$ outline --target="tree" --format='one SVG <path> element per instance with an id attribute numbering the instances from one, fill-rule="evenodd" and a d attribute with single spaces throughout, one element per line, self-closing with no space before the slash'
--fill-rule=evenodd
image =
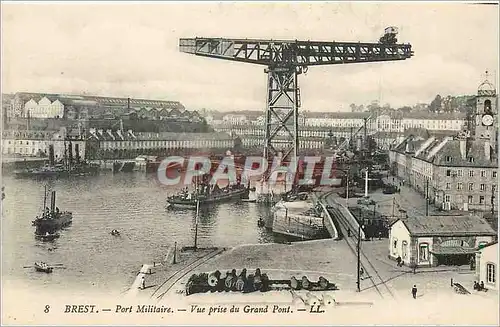
<path id="1" fill-rule="evenodd" d="M 397 109 L 397 111 L 404 113 L 410 113 L 412 110 L 412 108 L 408 106 L 404 106 L 402 107 Z"/>
<path id="2" fill-rule="evenodd" d="M 435 113 L 440 111 L 442 106 L 442 97 L 438 94 L 430 104 L 429 107 L 429 111 Z"/>
<path id="3" fill-rule="evenodd" d="M 371 112 L 375 112 L 379 110 L 380 108 L 379 102 L 376 100 L 372 101 L 367 107 L 368 111 Z"/>

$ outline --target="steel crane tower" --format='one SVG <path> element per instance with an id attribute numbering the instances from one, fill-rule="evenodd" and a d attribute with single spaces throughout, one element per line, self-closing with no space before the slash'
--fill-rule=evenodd
<path id="1" fill-rule="evenodd" d="M 264 157 L 268 158 L 272 155 L 282 156 L 283 161 L 289 158 L 297 158 L 299 145 L 299 120 L 298 110 L 301 105 L 300 91 L 298 81 L 298 76 L 303 73 L 311 66 L 376 62 L 403 60 L 410 58 L 413 54 L 410 44 L 397 44 L 394 40 L 388 43 L 382 39 L 377 43 L 348 42 L 251 39 L 197 38 L 180 38 L 179 47 L 181 52 L 212 58 L 248 63 L 266 66 L 267 80 L 267 100 L 265 134 Z"/>

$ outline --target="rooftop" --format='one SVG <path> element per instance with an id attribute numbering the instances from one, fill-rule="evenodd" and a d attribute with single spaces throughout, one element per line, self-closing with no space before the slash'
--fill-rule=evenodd
<path id="1" fill-rule="evenodd" d="M 219 133 L 186 133 L 164 132 L 157 133 L 151 132 L 140 132 L 112 130 L 92 129 L 87 134 L 87 138 L 91 140 L 108 141 L 128 141 L 139 140 L 154 141 L 193 140 L 205 139 L 206 140 L 232 140 L 232 138 L 229 134 L 221 132 Z"/>
<path id="2" fill-rule="evenodd" d="M 412 236 L 422 237 L 425 236 L 496 236 L 495 232 L 485 220 L 474 215 L 448 216 L 444 215 L 442 216 L 418 216 L 404 219 L 400 219 L 406 227 Z"/>
<path id="3" fill-rule="evenodd" d="M 58 100 L 66 105 L 90 105 L 94 106 L 98 105 L 107 106 L 126 106 L 128 103 L 128 98 L 109 97 L 88 95 L 71 95 L 63 94 L 37 93 L 19 92 L 14 96 L 23 102 L 27 102 L 31 99 L 38 102 L 45 97 L 52 102 Z M 170 109 L 174 109 L 185 110 L 184 106 L 178 101 L 143 99 L 138 99 L 130 98 L 130 104 L 135 107 L 138 106 L 164 107 Z"/>
<path id="4" fill-rule="evenodd" d="M 393 151 L 403 154 L 409 153 L 414 153 L 416 158 L 432 163 L 436 165 L 454 167 L 498 167 L 498 159 L 491 144 L 487 141 L 482 139 L 461 138 L 454 138 L 448 135 L 431 133 L 415 133 L 408 136 L 395 147 Z M 489 148 L 489 152 L 485 150 Z"/>

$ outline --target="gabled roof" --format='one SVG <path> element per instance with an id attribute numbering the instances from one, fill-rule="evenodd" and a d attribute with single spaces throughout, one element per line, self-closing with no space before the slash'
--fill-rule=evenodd
<path id="1" fill-rule="evenodd" d="M 489 224 L 483 219 L 473 215 L 464 215 L 460 216 L 418 216 L 396 220 L 402 222 L 409 232 L 411 236 L 420 237 L 431 236 L 495 236 L 496 234 Z"/>
<path id="2" fill-rule="evenodd" d="M 415 152 L 415 158 L 432 163 L 436 165 L 455 167 L 498 167 L 498 158 L 494 153 L 494 149 L 485 140 L 464 139 L 454 138 L 450 136 L 436 135 L 425 140 L 418 136 L 413 135 L 409 135 L 392 150 L 402 154 Z M 489 145 L 490 149 L 490 157 L 487 157 L 485 149 Z M 468 161 L 472 156 L 473 162 Z M 463 143 L 461 147 L 461 142 L 465 142 L 465 148 Z M 461 153 L 465 150 L 464 154 Z"/>
<path id="3" fill-rule="evenodd" d="M 422 144 L 425 140 L 424 138 L 417 136 L 413 135 L 409 135 L 394 148 L 394 151 L 401 153 L 408 153 L 406 152 L 412 153 L 418 150 Z"/>
<path id="4" fill-rule="evenodd" d="M 485 152 L 485 146 L 488 146 L 484 140 L 470 140 L 466 141 L 466 150 L 465 157 L 462 156 L 459 139 L 452 140 L 449 140 L 438 152 L 431 160 L 437 165 L 443 165 L 455 167 L 498 167 L 498 160 L 497 156 L 493 154 L 493 150 L 490 145 L 491 157 L 487 158 Z M 447 157 L 451 157 L 451 162 L 445 160 Z M 472 156 L 473 162 L 468 161 Z"/>
<path id="5" fill-rule="evenodd" d="M 210 133 L 187 133 L 165 132 L 156 133 L 152 132 L 138 132 L 131 136 L 129 132 L 122 132 L 123 139 L 119 134 L 117 130 L 112 130 L 110 135 L 106 129 L 102 130 L 102 135 L 97 129 L 93 129 L 87 133 L 87 139 L 92 139 L 102 141 L 126 141 L 130 140 L 145 141 L 173 141 L 177 140 L 180 141 L 187 140 L 185 141 L 206 140 L 232 140 L 233 138 L 227 133 L 222 132 Z"/>

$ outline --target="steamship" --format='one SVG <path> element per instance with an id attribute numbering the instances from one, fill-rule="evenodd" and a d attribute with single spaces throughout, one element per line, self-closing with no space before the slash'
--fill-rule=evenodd
<path id="1" fill-rule="evenodd" d="M 178 194 L 167 197 L 167 205 L 172 208 L 179 208 L 196 209 L 198 205 L 202 206 L 218 204 L 218 203 L 236 201 L 249 198 L 250 186 L 245 186 L 241 184 L 241 180 L 238 178 L 237 182 L 233 185 L 229 184 L 225 187 L 221 188 L 216 184 L 210 186 L 208 174 L 203 177 L 201 183 L 197 181 L 195 190 L 192 193 L 185 189 Z"/>
<path id="2" fill-rule="evenodd" d="M 44 197 L 44 207 L 43 212 L 32 221 L 32 225 L 35 226 L 35 235 L 40 236 L 44 236 L 55 235 L 55 232 L 65 227 L 69 226 L 72 222 L 72 212 L 64 211 L 65 212 L 60 211 L 56 206 L 56 192 L 54 191 L 51 192 L 51 196 L 50 209 L 46 207 L 47 199 L 47 190 L 45 186 Z"/>
<path id="3" fill-rule="evenodd" d="M 67 147 L 65 143 L 64 157 L 60 162 L 56 162 L 54 154 L 54 149 L 53 145 L 49 145 L 49 163 L 43 167 L 19 170 L 14 172 L 15 176 L 19 178 L 28 177 L 58 177 L 79 176 L 97 174 L 100 166 L 87 163 L 86 161 L 80 159 L 78 144 L 75 145 L 75 157 L 73 157 L 72 144 L 70 141 Z"/>

